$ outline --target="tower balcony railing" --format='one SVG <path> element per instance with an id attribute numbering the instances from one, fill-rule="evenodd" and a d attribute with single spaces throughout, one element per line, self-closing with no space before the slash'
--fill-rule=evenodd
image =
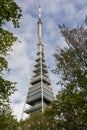
<path id="1" fill-rule="evenodd" d="M 37 88 L 38 87 L 35 88 L 34 86 L 32 90 L 31 88 L 28 93 L 29 96 L 35 94 L 39 92 L 41 92 L 41 86 Z M 43 84 L 43 91 L 49 94 L 49 95 L 53 96 L 53 92 L 51 88 L 50 88 L 46 85 L 45 87 Z"/>
<path id="2" fill-rule="evenodd" d="M 31 90 L 37 89 L 41 87 L 41 82 L 36 84 L 35 84 L 29 88 L 29 92 Z"/>
<path id="3" fill-rule="evenodd" d="M 53 101 L 54 99 L 54 97 L 44 92 L 43 94 L 44 98 L 48 99 L 49 101 Z"/>
<path id="4" fill-rule="evenodd" d="M 25 112 L 28 113 L 38 110 L 40 110 L 42 108 L 42 104 L 40 103 L 38 104 L 37 104 L 34 106 L 30 106 L 30 108 L 29 109 L 25 109 Z M 48 104 L 43 103 L 44 107 L 44 109 L 47 105 Z"/>
<path id="5" fill-rule="evenodd" d="M 48 84 L 43 83 L 43 88 L 51 92 L 53 92 L 53 89 L 47 85 Z"/>
<path id="6" fill-rule="evenodd" d="M 36 90 L 40 88 L 41 88 L 41 83 L 41 82 L 34 85 L 29 88 L 29 92 L 32 91 Z M 44 86 L 42 87 L 48 91 L 53 92 L 53 89 L 46 84 L 44 82 L 42 85 Z"/>
<path id="7" fill-rule="evenodd" d="M 32 107 L 32 106 L 28 109 L 25 110 L 26 113 L 28 113 L 38 110 L 40 110 L 41 106 L 41 103 L 40 103 L 36 105 Z"/>
<path id="8" fill-rule="evenodd" d="M 36 69 L 32 71 L 36 74 L 40 72 L 41 72 L 41 67 L 37 68 L 38 69 L 34 68 Z M 44 74 L 47 74 L 48 72 L 47 68 L 43 68 L 42 71 Z"/>
<path id="9" fill-rule="evenodd" d="M 39 92 L 28 96 L 27 99 L 26 103 L 27 102 L 28 103 L 35 100 L 39 98 L 41 98 L 41 92 Z M 48 99 L 50 101 L 54 100 L 54 96 L 49 94 L 50 93 L 47 93 L 43 91 L 43 94 L 44 98 Z"/>
<path id="10" fill-rule="evenodd" d="M 41 75 L 36 76 L 38 77 L 33 77 L 31 80 L 31 84 L 32 84 L 40 79 L 41 79 Z M 42 80 L 45 80 L 50 86 L 51 82 L 50 79 L 43 75 L 42 76 Z"/>
<path id="11" fill-rule="evenodd" d="M 34 61 L 39 62 L 42 58 L 42 62 L 46 62 L 45 61 L 44 57 L 40 58 L 40 57 Z"/>
<path id="12" fill-rule="evenodd" d="M 43 91 L 51 96 L 53 96 L 53 91 L 48 91 L 47 89 L 43 88 Z"/>
<path id="13" fill-rule="evenodd" d="M 29 91 L 28 95 L 30 96 L 35 94 L 41 92 L 41 87 L 38 88 L 31 91 Z"/>
<path id="14" fill-rule="evenodd" d="M 33 66 L 37 68 L 40 67 L 41 65 L 41 63 L 40 62 L 36 64 Z M 42 65 L 44 68 L 48 68 L 47 67 L 43 62 Z"/>
<path id="15" fill-rule="evenodd" d="M 27 97 L 27 101 L 26 102 L 28 103 L 41 97 L 41 93 L 39 93 L 41 92 L 37 93 L 33 95 Z"/>

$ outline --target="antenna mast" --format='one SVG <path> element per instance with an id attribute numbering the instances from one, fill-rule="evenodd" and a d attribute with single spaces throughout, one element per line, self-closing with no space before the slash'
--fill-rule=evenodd
<path id="1" fill-rule="evenodd" d="M 40 19 L 41 19 L 42 9 L 41 11 L 41 6 L 39 6 L 38 10 L 39 16 L 38 14 L 39 18 Z"/>

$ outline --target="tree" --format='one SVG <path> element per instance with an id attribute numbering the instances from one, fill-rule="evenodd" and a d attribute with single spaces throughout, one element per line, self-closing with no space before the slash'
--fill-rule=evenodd
<path id="1" fill-rule="evenodd" d="M 2 110 L 4 111 L 0 111 L 0 130 L 11 130 L 16 129 L 14 130 L 19 130 L 19 124 L 17 120 L 12 114 L 12 112 L 9 106 L 4 106 L 6 107 Z"/>
<path id="2" fill-rule="evenodd" d="M 26 130 L 41 130 L 39 129 L 44 130 L 45 125 L 44 127 L 43 123 L 44 124 L 43 120 L 43 116 L 42 112 L 38 111 L 36 112 L 35 112 L 31 114 L 30 114 L 29 118 L 28 118 L 25 120 L 21 122 L 20 121 L 20 125 L 21 129 Z"/>
<path id="3" fill-rule="evenodd" d="M 4 130 L 6 129 L 7 130 L 7 123 L 5 127 L 4 126 L 4 124 L 7 122 L 3 122 L 1 121 L 3 117 L 4 121 L 7 121 L 4 119 L 6 119 L 4 115 L 5 113 L 7 117 L 8 122 L 12 120 L 9 120 L 9 115 L 12 119 L 14 117 L 11 114 L 10 103 L 10 99 L 9 99 L 11 95 L 12 94 L 16 91 L 15 86 L 16 83 L 12 82 L 13 81 L 6 80 L 4 74 L 9 73 L 8 61 L 6 59 L 7 54 L 8 56 L 8 52 L 12 50 L 12 46 L 15 42 L 17 39 L 18 38 L 14 36 L 13 33 L 10 32 L 4 28 L 8 22 L 12 22 L 14 27 L 15 28 L 19 27 L 19 20 L 22 15 L 21 13 L 21 9 L 16 3 L 14 0 L 1 0 L 0 3 L 0 120 L 2 123 L 0 123 L 4 127 Z M 2 129 L 0 125 L 1 130 Z M 8 129 L 10 130 L 10 128 Z"/>
<path id="4" fill-rule="evenodd" d="M 13 36 L 13 34 L 7 30 L 4 29 L 3 25 L 6 25 L 7 22 L 12 22 L 15 28 L 18 27 L 19 27 L 19 23 L 18 20 L 20 19 L 21 15 L 21 8 L 19 7 L 18 6 L 13 0 L 7 0 L 9 1 L 3 0 L 5 1 L 1 0 L 0 3 L 0 107 L 5 101 L 7 102 L 9 101 L 9 97 L 15 90 L 14 84 L 15 85 L 13 82 L 6 80 L 5 81 L 4 74 L 5 70 L 8 74 L 9 70 L 8 65 L 8 61 L 6 59 L 6 55 L 7 55 L 9 51 L 11 51 L 12 48 L 11 48 L 14 43 L 17 39 L 17 37 Z"/>
<path id="5" fill-rule="evenodd" d="M 87 127 L 87 117 L 86 119 L 87 113 L 87 105 L 84 101 L 84 98 L 87 97 L 87 30 L 85 27 L 81 26 L 79 26 L 73 29 L 70 29 L 64 25 L 59 25 L 59 28 L 66 42 L 69 46 L 65 48 L 61 49 L 57 49 L 54 56 L 55 57 L 56 65 L 54 72 L 56 74 L 60 74 L 61 77 L 60 82 L 59 82 L 62 87 L 61 91 L 59 92 L 57 96 L 57 100 L 52 103 L 50 108 L 52 112 L 52 110 L 54 110 L 53 117 L 54 120 L 56 117 L 56 122 L 59 128 L 63 130 L 63 129 L 68 130 L 74 130 L 72 129 L 79 130 L 86 129 Z"/>
<path id="6" fill-rule="evenodd" d="M 26 119 L 20 122 L 20 128 L 24 130 L 46 130 L 44 129 L 49 130 L 58 130 L 55 124 L 53 123 L 55 123 L 54 120 L 50 120 L 52 119 L 50 115 L 50 118 L 48 117 L 46 112 L 44 113 L 43 111 L 43 113 L 40 111 L 36 111 L 38 112 L 35 112 L 31 114 L 30 114 L 29 118 Z M 48 109 L 49 108 L 45 109 L 48 110 Z"/>
<path id="7" fill-rule="evenodd" d="M 64 25 L 61 26 L 59 25 L 60 30 L 66 41 L 69 46 L 67 49 L 67 47 L 62 49 L 57 49 L 54 56 L 55 57 L 56 65 L 55 69 L 52 71 L 59 76 L 60 73 L 61 78 L 59 82 L 59 83 L 61 86 L 62 87 L 60 92 L 58 92 L 55 102 L 54 100 L 47 110 L 45 110 L 45 114 L 47 118 L 53 120 L 54 126 L 55 126 L 59 129 L 57 130 L 80 130 L 87 129 L 87 117 L 86 119 L 87 113 L 87 105 L 85 101 L 84 100 L 85 97 L 87 97 L 87 50 L 86 52 L 87 46 L 87 42 L 86 37 L 87 33 L 87 29 L 83 27 L 80 27 L 80 26 L 74 29 L 70 29 Z"/>

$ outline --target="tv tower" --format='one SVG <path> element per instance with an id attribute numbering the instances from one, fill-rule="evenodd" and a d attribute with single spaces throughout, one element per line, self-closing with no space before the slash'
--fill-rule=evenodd
<path id="1" fill-rule="evenodd" d="M 34 68 L 32 77 L 30 82 L 30 86 L 28 91 L 28 95 L 26 100 L 26 104 L 30 105 L 28 106 L 30 107 L 26 110 L 24 111 L 28 114 L 29 114 L 38 110 L 42 111 L 43 112 L 45 107 L 49 105 L 54 99 L 53 89 L 52 89 L 51 85 L 51 81 L 49 75 L 47 66 L 45 58 L 44 49 L 44 44 L 41 42 L 43 42 L 42 33 L 42 24 L 41 11 L 42 11 L 40 6 L 39 5 L 38 14 L 38 20 L 37 24 L 38 28 L 38 37 L 37 52 L 36 54 L 37 58 L 35 60 Z"/>

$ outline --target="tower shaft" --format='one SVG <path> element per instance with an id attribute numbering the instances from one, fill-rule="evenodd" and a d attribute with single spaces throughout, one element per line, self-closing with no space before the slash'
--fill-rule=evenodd
<path id="1" fill-rule="evenodd" d="M 41 7 L 39 5 L 38 14 L 38 42 L 41 43 L 42 41 L 42 27 L 41 14 Z"/>
<path id="2" fill-rule="evenodd" d="M 38 40 L 40 44 L 42 41 L 42 22 L 40 18 L 38 21 Z"/>

